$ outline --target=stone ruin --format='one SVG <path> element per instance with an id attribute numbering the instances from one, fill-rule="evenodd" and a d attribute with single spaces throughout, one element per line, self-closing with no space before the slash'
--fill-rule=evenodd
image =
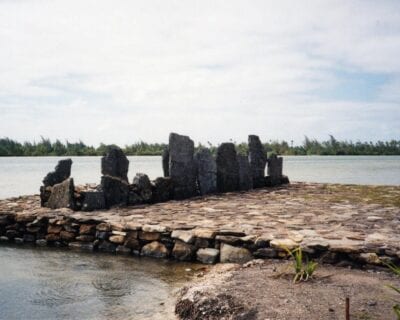
<path id="1" fill-rule="evenodd" d="M 169 145 L 162 153 L 162 165 L 164 176 L 151 181 L 145 173 L 137 173 L 132 182 L 129 184 L 128 175 L 129 161 L 121 149 L 116 146 L 110 146 L 101 160 L 101 183 L 96 186 L 81 186 L 75 187 L 71 172 L 72 160 L 68 159 L 59 161 L 54 171 L 47 174 L 40 189 L 41 206 L 52 208 L 69 208 L 75 210 L 90 211 L 104 209 L 116 206 L 130 206 L 185 199 L 208 194 L 250 190 L 256 188 L 271 187 L 289 183 L 289 178 L 283 175 L 283 157 L 272 156 L 267 159 L 267 154 L 258 136 L 250 135 L 248 139 L 249 150 L 247 155 L 238 154 L 233 143 L 222 143 L 217 149 L 215 158 L 209 149 L 202 147 L 195 151 L 194 142 L 187 136 L 171 133 L 169 137 Z M 269 175 L 265 176 L 265 166 Z"/>

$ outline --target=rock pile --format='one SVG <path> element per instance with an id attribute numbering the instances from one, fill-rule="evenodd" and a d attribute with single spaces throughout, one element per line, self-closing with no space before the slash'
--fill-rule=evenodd
<path id="1" fill-rule="evenodd" d="M 287 177 L 282 175 L 282 158 L 273 156 L 268 159 L 263 146 L 258 136 L 250 135 L 248 139 L 249 150 L 248 155 L 238 154 L 233 143 L 223 143 L 216 149 L 216 158 L 209 149 L 203 147 L 195 152 L 194 142 L 187 136 L 171 133 L 169 137 L 169 145 L 162 153 L 162 164 L 164 176 L 151 181 L 145 173 L 137 173 L 132 182 L 128 181 L 129 160 L 120 148 L 116 146 L 110 146 L 101 160 L 101 171 L 102 175 L 100 185 L 92 187 L 81 187 L 75 188 L 73 178 L 70 179 L 72 159 L 61 160 L 53 171 L 44 178 L 43 185 L 40 189 L 41 206 L 52 208 L 69 208 L 75 210 L 89 211 L 105 209 L 115 206 L 138 205 L 184 199 L 200 195 L 205 195 L 220 192 L 227 192 L 242 191 L 269 186 L 274 186 L 289 182 Z M 268 162 L 268 176 L 265 178 L 265 167 Z M 181 246 L 177 252 L 183 250 Z"/>

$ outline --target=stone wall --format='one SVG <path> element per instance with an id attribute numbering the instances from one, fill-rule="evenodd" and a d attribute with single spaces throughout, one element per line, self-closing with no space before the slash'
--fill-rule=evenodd
<path id="1" fill-rule="evenodd" d="M 101 183 L 97 186 L 89 188 L 79 186 L 75 188 L 73 180 L 70 176 L 72 159 L 60 160 L 54 171 L 49 173 L 43 180 L 43 185 L 40 189 L 42 206 L 53 208 L 70 208 L 74 210 L 90 211 L 108 208 L 115 206 L 130 206 L 184 199 L 219 192 L 227 192 L 242 191 L 269 186 L 274 186 L 289 182 L 287 177 L 282 175 L 282 158 L 272 157 L 267 160 L 267 155 L 258 136 L 250 135 L 248 139 L 249 143 L 249 155 L 237 155 L 234 143 L 222 143 L 217 149 L 215 157 L 209 149 L 203 147 L 195 152 L 194 142 L 187 136 L 171 133 L 169 137 L 169 145 L 162 153 L 162 165 L 164 176 L 151 181 L 145 173 L 137 173 L 132 182 L 128 181 L 129 160 L 118 146 L 110 146 L 101 160 Z M 265 166 L 268 161 L 268 176 L 265 178 Z"/>

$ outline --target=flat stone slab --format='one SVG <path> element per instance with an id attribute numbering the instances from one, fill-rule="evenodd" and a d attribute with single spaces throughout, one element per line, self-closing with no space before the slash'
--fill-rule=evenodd
<path id="1" fill-rule="evenodd" d="M 293 183 L 282 187 L 258 189 L 245 192 L 237 192 L 210 195 L 186 200 L 131 207 L 117 208 L 87 212 L 75 212 L 69 209 L 52 209 L 40 207 L 39 195 L 0 200 L 0 224 L 11 216 L 18 220 L 31 221 L 45 217 L 52 219 L 61 217 L 72 218 L 81 223 L 89 224 L 93 221 L 108 223 L 112 226 L 118 226 L 119 231 L 139 230 L 142 236 L 157 234 L 157 238 L 145 239 L 155 241 L 165 233 L 176 231 L 173 237 L 188 242 L 192 242 L 191 235 L 200 238 L 223 242 L 225 238 L 220 236 L 242 237 L 247 236 L 261 247 L 270 242 L 276 249 L 282 242 L 286 247 L 297 244 L 314 248 L 328 248 L 333 252 L 385 252 L 388 256 L 400 256 L 400 187 L 376 187 L 306 183 Z M 375 195 L 382 195 L 381 199 Z M 9 232 L 10 237 L 15 236 Z"/>

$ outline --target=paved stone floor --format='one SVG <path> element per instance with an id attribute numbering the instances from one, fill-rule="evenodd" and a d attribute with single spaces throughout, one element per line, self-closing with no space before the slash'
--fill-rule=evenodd
<path id="1" fill-rule="evenodd" d="M 0 200 L 0 214 L 14 213 L 18 215 L 57 216 L 70 216 L 79 220 L 94 219 L 118 224 L 142 227 L 147 226 L 154 230 L 160 227 L 172 230 L 183 229 L 193 229 L 193 233 L 210 230 L 223 235 L 229 235 L 263 237 L 268 241 L 275 239 L 277 244 L 281 243 L 290 247 L 293 243 L 305 245 L 314 244 L 328 246 L 333 250 L 348 252 L 386 250 L 386 254 L 400 257 L 400 187 L 375 187 L 301 183 L 293 183 L 289 185 L 272 189 L 260 189 L 247 192 L 221 194 L 181 201 L 177 201 L 137 207 L 115 208 L 109 210 L 90 212 L 76 212 L 66 209 L 53 210 L 40 207 L 39 196 L 29 196 L 4 200 Z"/>

